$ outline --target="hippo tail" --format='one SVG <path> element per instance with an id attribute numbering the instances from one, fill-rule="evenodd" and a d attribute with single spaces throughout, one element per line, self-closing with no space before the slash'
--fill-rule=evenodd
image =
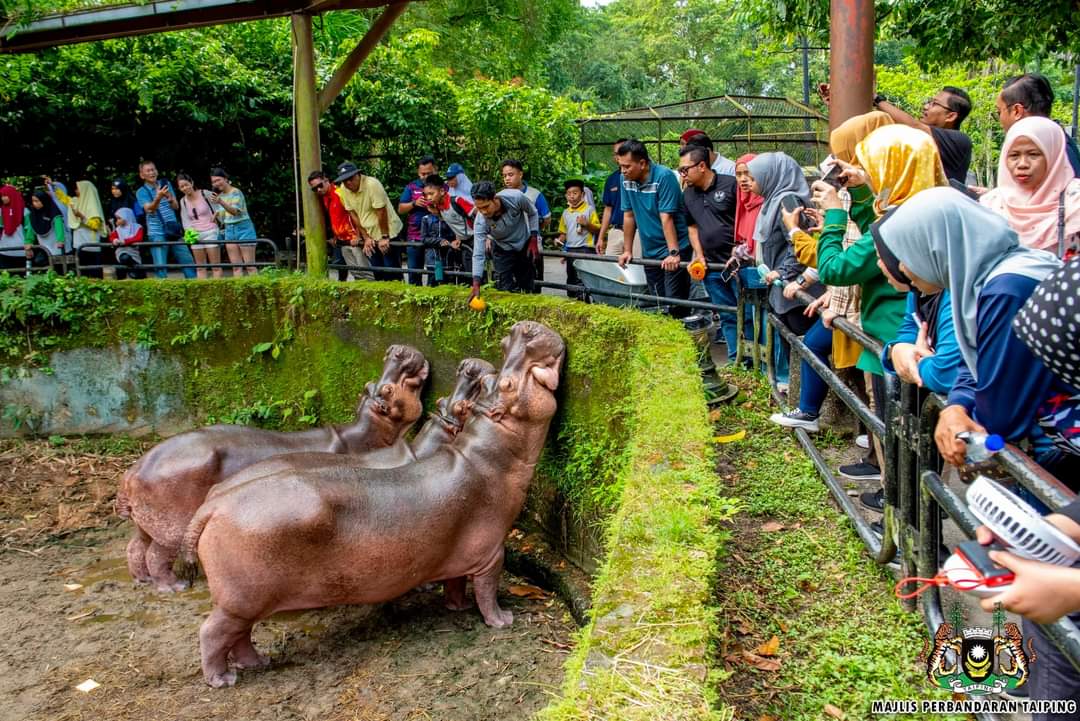
<path id="1" fill-rule="evenodd" d="M 114 507 L 116 514 L 122 518 L 130 519 L 132 509 L 130 497 L 128 494 L 129 482 L 134 473 L 134 466 L 126 471 L 121 481 L 115 501 Z"/>
<path id="2" fill-rule="evenodd" d="M 180 562 L 179 575 L 183 578 L 193 581 L 197 575 L 198 563 L 198 542 L 206 526 L 214 514 L 215 504 L 211 502 L 206 502 L 198 509 L 188 525 L 181 543 L 179 558 Z"/>

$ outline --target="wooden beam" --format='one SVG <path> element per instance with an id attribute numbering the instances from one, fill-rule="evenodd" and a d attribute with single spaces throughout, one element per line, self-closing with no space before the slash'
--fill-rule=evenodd
<path id="1" fill-rule="evenodd" d="M 318 94 L 318 111 L 320 115 L 326 111 L 396 20 L 406 10 L 408 1 L 386 7 L 365 35 L 337 69 L 326 85 Z"/>
<path id="2" fill-rule="evenodd" d="M 294 129 L 298 142 L 300 173 L 299 182 L 302 199 L 307 267 L 309 275 L 325 279 L 327 270 L 326 234 L 320 198 L 309 189 L 307 178 L 312 171 L 321 169 L 321 154 L 318 119 L 318 102 L 315 82 L 312 16 L 305 14 L 293 14 L 291 18 L 294 52 L 294 64 L 293 68 L 295 125 Z"/>

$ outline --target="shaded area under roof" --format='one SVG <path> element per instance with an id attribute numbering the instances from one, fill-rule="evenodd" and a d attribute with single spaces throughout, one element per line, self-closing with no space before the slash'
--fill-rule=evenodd
<path id="1" fill-rule="evenodd" d="M 5 19 L 7 26 L 0 40 L 0 53 L 26 52 L 54 46 L 183 29 L 285 16 L 297 13 L 315 14 L 335 10 L 361 9 L 406 4 L 408 0 L 157 0 L 147 3 L 102 4 L 68 12 L 47 15 L 23 24 L 11 19 Z"/>

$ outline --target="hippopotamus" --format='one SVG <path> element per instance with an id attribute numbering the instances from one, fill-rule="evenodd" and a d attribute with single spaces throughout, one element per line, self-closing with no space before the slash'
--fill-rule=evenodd
<path id="1" fill-rule="evenodd" d="M 126 552 L 129 571 L 137 583 L 153 583 L 159 592 L 182 591 L 188 583 L 177 579 L 172 568 L 188 523 L 213 486 L 242 469 L 279 454 L 301 451 L 322 451 L 335 454 L 360 453 L 397 444 L 422 413 L 420 395 L 429 372 L 428 362 L 418 350 L 404 345 L 392 345 L 386 351 L 382 376 L 376 383 L 368 383 L 358 399 L 356 420 L 349 425 L 329 426 L 297 432 L 278 432 L 243 426 L 214 425 L 174 436 L 160 443 L 143 455 L 123 477 L 116 501 L 117 513 L 136 524 Z"/>
<path id="2" fill-rule="evenodd" d="M 497 590 L 503 563 L 505 537 L 522 507 L 556 407 L 554 396 L 566 347 L 554 331 L 533 321 L 517 322 L 503 342 L 504 362 L 495 383 L 484 383 L 487 392 L 475 402 L 471 416 L 455 439 L 420 461 L 389 469 L 364 468 L 353 457 L 301 454 L 270 460 L 272 469 L 260 478 L 210 498 L 195 514 L 184 537 L 181 554 L 188 563 L 200 562 L 209 584 L 213 609 L 199 631 L 203 677 L 211 687 L 232 686 L 237 672 L 228 668 L 229 658 L 238 669 L 263 667 L 269 661 L 257 652 L 250 637 L 253 624 L 275 613 L 345 604 L 369 604 L 389 601 L 426 582 L 454 581 L 462 591 L 465 578 L 472 578 L 477 606 L 489 627 L 511 625 L 514 616 L 497 605 Z"/>

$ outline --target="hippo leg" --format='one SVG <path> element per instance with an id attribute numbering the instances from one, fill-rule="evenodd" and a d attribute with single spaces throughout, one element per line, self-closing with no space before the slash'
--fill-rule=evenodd
<path id="1" fill-rule="evenodd" d="M 228 669 L 228 652 L 242 639 L 247 638 L 250 645 L 251 622 L 237 617 L 219 607 L 215 607 L 201 627 L 199 631 L 201 662 L 205 682 L 212 687 L 217 688 L 233 686 L 237 678 L 236 672 Z"/>
<path id="2" fill-rule="evenodd" d="M 498 585 L 501 576 L 504 550 L 500 547 L 499 551 L 490 568 L 473 576 L 474 594 L 478 606 L 486 624 L 492 627 L 499 628 L 511 625 L 513 620 L 513 614 L 499 607 L 497 599 Z"/>
<path id="3" fill-rule="evenodd" d="M 136 584 L 142 585 L 151 582 L 151 576 L 147 568 L 146 553 L 151 541 L 150 537 L 140 528 L 136 526 L 133 531 L 131 538 L 127 546 L 126 555 L 129 572 Z"/>
<path id="4" fill-rule="evenodd" d="M 466 597 L 466 577 L 458 577 L 460 578 L 449 579 L 444 582 L 445 607 L 450 610 L 460 611 L 469 609 L 472 605 Z"/>
<path id="5" fill-rule="evenodd" d="M 189 583 L 178 579 L 173 571 L 172 567 L 178 553 L 178 549 L 163 546 L 155 541 L 150 544 L 146 554 L 146 562 L 149 573 L 153 580 L 158 591 L 164 593 L 182 591 L 188 588 Z"/>
<path id="6" fill-rule="evenodd" d="M 258 653 L 253 644 L 251 637 L 249 628 L 248 632 L 241 637 L 233 646 L 229 653 L 229 657 L 234 663 L 236 668 L 244 670 L 249 669 L 261 669 L 269 666 L 270 662 L 269 657 Z"/>

